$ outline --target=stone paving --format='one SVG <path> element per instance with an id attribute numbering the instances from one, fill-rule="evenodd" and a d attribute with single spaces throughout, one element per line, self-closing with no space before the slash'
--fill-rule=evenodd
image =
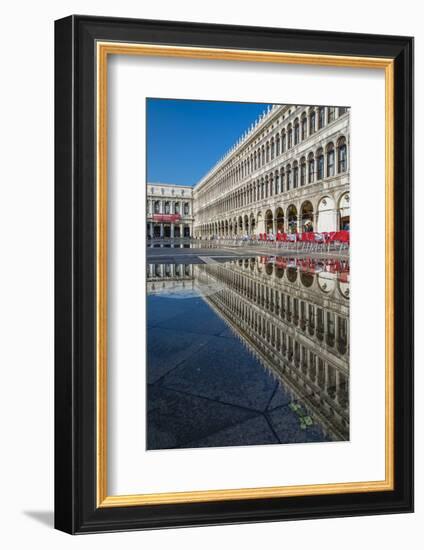
<path id="1" fill-rule="evenodd" d="M 314 442 L 328 440 L 317 423 L 302 427 L 297 411 L 303 404 L 292 402 L 287 391 L 264 367 L 227 325 L 208 305 L 199 295 L 184 299 L 150 295 L 148 299 L 147 449 L 162 449 Z"/>

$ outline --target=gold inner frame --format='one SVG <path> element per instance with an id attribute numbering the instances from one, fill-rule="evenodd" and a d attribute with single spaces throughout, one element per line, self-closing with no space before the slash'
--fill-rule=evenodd
<path id="1" fill-rule="evenodd" d="M 227 49 L 170 46 L 98 41 L 96 45 L 97 63 L 97 236 L 97 338 L 96 342 L 97 362 L 97 507 L 112 507 L 248 499 L 383 491 L 394 490 L 394 194 L 394 60 L 389 58 L 356 57 Z M 359 68 L 385 69 L 385 215 L 386 219 L 385 234 L 385 335 L 385 480 L 374 481 L 267 487 L 163 493 L 136 494 L 109 496 L 107 490 L 107 64 L 109 55 L 127 55 L 205 59 L 344 67 Z"/>

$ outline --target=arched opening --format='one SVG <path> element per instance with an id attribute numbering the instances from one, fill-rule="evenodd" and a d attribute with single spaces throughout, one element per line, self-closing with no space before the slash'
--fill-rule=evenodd
<path id="1" fill-rule="evenodd" d="M 265 219 L 266 233 L 271 233 L 273 230 L 273 215 L 271 210 L 269 210 L 266 212 Z"/>
<path id="2" fill-rule="evenodd" d="M 283 233 L 284 231 L 284 212 L 283 210 L 280 206 L 276 211 L 275 215 L 276 221 L 276 225 L 277 233 Z"/>
<path id="3" fill-rule="evenodd" d="M 263 216 L 261 212 L 259 212 L 257 216 L 257 229 L 258 233 L 263 233 L 265 230 Z"/>
<path id="4" fill-rule="evenodd" d="M 335 175 L 335 155 L 334 146 L 332 142 L 331 142 L 327 145 L 326 149 L 327 161 L 326 171 L 327 169 L 327 177 L 331 177 Z"/>
<path id="5" fill-rule="evenodd" d="M 244 230 L 247 235 L 249 232 L 249 219 L 247 213 L 244 217 Z"/>
<path id="6" fill-rule="evenodd" d="M 344 193 L 341 197 L 339 201 L 339 230 L 350 230 L 350 198 L 349 193 Z"/>
<path id="7" fill-rule="evenodd" d="M 338 163 L 338 173 L 342 173 L 347 171 L 347 148 L 346 141 L 345 137 L 340 137 L 338 141 L 337 141 Z"/>
<path id="8" fill-rule="evenodd" d="M 308 288 L 312 286 L 314 278 L 313 274 L 311 273 L 306 272 L 302 272 L 300 276 L 301 283 L 302 283 L 304 287 Z"/>
<path id="9" fill-rule="evenodd" d="M 312 232 L 314 229 L 313 207 L 310 201 L 306 201 L 302 204 L 301 211 L 301 222 L 302 232 Z"/>
<path id="10" fill-rule="evenodd" d="M 329 232 L 337 230 L 336 218 L 335 205 L 334 201 L 331 197 L 327 196 L 321 199 L 318 205 L 318 209 L 317 232 Z"/>
<path id="11" fill-rule="evenodd" d="M 316 153 L 316 164 L 317 180 L 322 180 L 324 177 L 324 156 L 323 149 L 319 148 Z"/>
<path id="12" fill-rule="evenodd" d="M 287 274 L 287 279 L 292 283 L 296 282 L 297 278 L 297 269 L 293 267 L 289 267 L 286 272 Z"/>
<path id="13" fill-rule="evenodd" d="M 287 213 L 287 218 L 288 232 L 291 233 L 297 233 L 297 210 L 295 206 L 291 204 L 288 208 Z"/>
<path id="14" fill-rule="evenodd" d="M 255 223 L 255 219 L 253 213 L 250 216 L 250 234 L 255 234 L 256 227 Z"/>

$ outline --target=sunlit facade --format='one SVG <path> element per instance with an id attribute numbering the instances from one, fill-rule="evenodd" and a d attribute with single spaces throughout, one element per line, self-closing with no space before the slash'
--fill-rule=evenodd
<path id="1" fill-rule="evenodd" d="M 189 186 L 183 186 L 170 184 L 152 183 L 147 183 L 147 239 L 182 238 L 193 237 L 193 188 Z"/>
<path id="2" fill-rule="evenodd" d="M 350 139 L 349 119 L 350 111 L 344 107 L 333 107 L 282 105 L 273 105 L 238 141 L 222 160 L 196 184 L 193 190 L 194 236 L 198 238 L 231 237 L 269 233 L 300 233 L 304 231 L 327 232 L 350 229 L 349 163 L 350 159 L 349 149 Z"/>

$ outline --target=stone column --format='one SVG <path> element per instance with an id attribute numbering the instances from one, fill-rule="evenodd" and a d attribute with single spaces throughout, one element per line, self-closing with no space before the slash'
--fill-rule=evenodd
<path id="1" fill-rule="evenodd" d="M 153 223 L 151 222 L 149 222 L 149 232 L 150 238 L 153 238 Z"/>

